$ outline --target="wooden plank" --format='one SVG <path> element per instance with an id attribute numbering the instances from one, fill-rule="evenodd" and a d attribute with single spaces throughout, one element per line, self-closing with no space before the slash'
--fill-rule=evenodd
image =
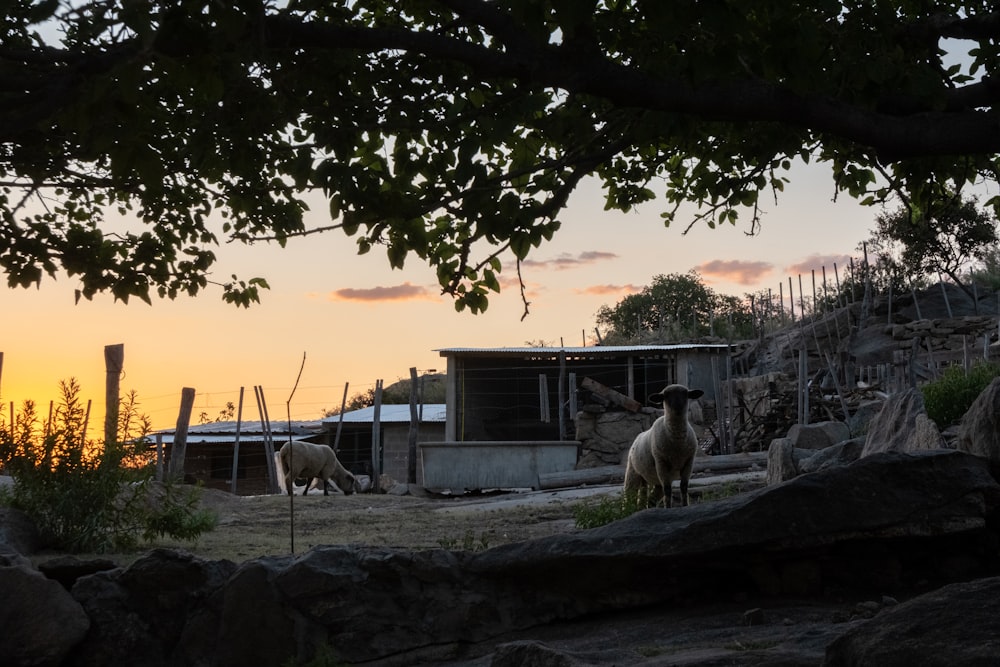
<path id="1" fill-rule="evenodd" d="M 586 389 L 631 412 L 638 412 L 643 408 L 642 404 L 635 400 L 588 377 L 581 382 L 581 386 Z"/>

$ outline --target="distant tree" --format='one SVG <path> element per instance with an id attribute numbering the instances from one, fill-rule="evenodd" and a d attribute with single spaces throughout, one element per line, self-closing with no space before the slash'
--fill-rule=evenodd
<path id="1" fill-rule="evenodd" d="M 831 166 L 834 191 L 876 204 L 899 192 L 917 206 L 981 178 L 996 183 L 1000 159 L 998 28 L 993 2 L 861 2 L 672 2 L 431 0 L 402 3 L 386 0 L 210 0 L 109 2 L 105 0 L 7 1 L 0 29 L 0 146 L 0 270 L 9 285 L 28 287 L 47 275 L 73 277 L 78 298 L 106 292 L 122 300 L 197 294 L 212 281 L 222 282 L 224 299 L 243 306 L 258 300 L 264 279 L 215 278 L 215 248 L 224 241 L 285 243 L 292 237 L 331 231 L 353 237 L 361 254 L 380 247 L 393 268 L 412 258 L 428 263 L 457 308 L 481 312 L 500 285 L 501 260 L 512 256 L 516 266 L 567 223 L 563 211 L 580 184 L 595 177 L 604 189 L 606 209 L 625 211 L 658 198 L 665 222 L 672 223 L 685 203 L 700 207 L 688 224 L 733 225 L 742 213 L 756 231 L 762 203 L 779 196 L 798 159 Z M 305 217 L 318 192 L 325 198 L 328 221 Z"/>
<path id="2" fill-rule="evenodd" d="M 214 422 L 231 421 L 235 418 L 235 406 L 233 402 L 227 402 L 226 405 L 218 414 L 214 419 L 210 418 L 207 412 L 200 412 L 198 420 L 198 424 L 205 424 Z"/>
<path id="3" fill-rule="evenodd" d="M 667 340 L 704 335 L 710 331 L 710 316 L 719 311 L 720 299 L 711 289 L 704 284 L 699 274 L 693 270 L 685 274 L 658 275 L 638 293 L 625 296 L 614 306 L 601 306 L 596 315 L 597 325 L 606 329 L 601 338 L 609 344 L 655 340 Z"/>
<path id="4" fill-rule="evenodd" d="M 907 276 L 926 276 L 933 279 L 940 274 L 945 275 L 972 297 L 972 292 L 963 279 L 963 270 L 972 260 L 983 257 L 997 242 L 997 221 L 992 215 L 980 210 L 975 199 L 964 199 L 956 195 L 931 202 L 923 208 L 903 207 L 877 217 L 872 239 L 876 254 L 875 272 L 890 281 L 895 289 L 908 289 L 909 285 L 901 284 Z M 898 247 L 898 258 L 892 254 Z"/>
<path id="5" fill-rule="evenodd" d="M 445 379 L 445 374 L 432 373 L 418 377 L 419 391 L 423 393 L 421 399 L 423 403 L 444 403 L 446 390 Z M 410 380 L 406 378 L 398 381 L 384 388 L 382 394 L 382 404 L 389 405 L 410 404 Z M 353 411 L 373 406 L 375 402 L 375 388 L 371 387 L 365 391 L 354 394 L 346 402 L 345 411 Z M 334 416 L 340 413 L 339 408 L 323 410 L 323 417 L 329 417 Z"/>

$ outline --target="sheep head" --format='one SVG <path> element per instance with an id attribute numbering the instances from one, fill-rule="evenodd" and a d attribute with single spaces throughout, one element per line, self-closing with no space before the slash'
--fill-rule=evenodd
<path id="1" fill-rule="evenodd" d="M 686 414 L 686 409 L 688 401 L 700 398 L 704 393 L 702 389 L 690 389 L 684 385 L 678 384 L 671 384 L 663 389 L 661 392 L 650 395 L 648 400 L 652 403 L 662 403 L 665 410 L 669 410 L 679 414 Z"/>

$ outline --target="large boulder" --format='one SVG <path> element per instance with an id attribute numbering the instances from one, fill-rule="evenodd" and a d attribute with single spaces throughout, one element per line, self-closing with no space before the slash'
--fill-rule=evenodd
<path id="1" fill-rule="evenodd" d="M 823 663 L 824 667 L 845 667 L 853 665 L 878 665 L 882 667 L 951 667 L 955 665 L 995 665 L 1000 655 L 1000 636 L 997 632 L 997 618 L 1000 613 L 1000 578 L 995 577 L 949 585 L 884 610 L 872 619 L 849 630 L 829 645 Z"/>
<path id="2" fill-rule="evenodd" d="M 819 451 L 799 462 L 798 468 L 800 475 L 823 470 L 831 467 L 848 465 L 859 459 L 865 443 L 865 436 L 843 441 Z"/>
<path id="3" fill-rule="evenodd" d="M 78 579 L 71 592 L 90 618 L 92 627 L 73 655 L 71 665 L 93 667 L 115 664 L 139 664 L 150 667 L 196 663 L 191 654 L 202 655 L 214 649 L 202 642 L 214 643 L 215 637 L 206 640 L 202 632 L 213 628 L 204 624 L 213 606 L 209 598 L 219 590 L 237 567 L 230 561 L 206 561 L 180 550 L 155 549 L 126 568 L 100 572 Z"/>
<path id="4" fill-rule="evenodd" d="M 958 450 L 986 458 L 995 464 L 1000 464 L 1000 378 L 996 378 L 988 385 L 973 402 L 961 421 L 956 444 Z"/>
<path id="5" fill-rule="evenodd" d="M 865 457 L 878 453 L 891 452 L 914 452 L 938 449 L 945 447 L 945 442 L 933 420 L 927 417 L 922 394 L 915 387 L 895 394 L 888 397 L 877 417 L 870 421 L 865 445 L 860 456 Z"/>
<path id="6" fill-rule="evenodd" d="M 820 450 L 851 438 L 850 429 L 846 423 L 839 421 L 825 421 L 806 424 L 795 424 L 788 430 L 787 437 L 795 448 L 801 449 Z"/>
<path id="7" fill-rule="evenodd" d="M 0 665 L 35 667 L 59 667 L 86 633 L 90 623 L 83 609 L 59 583 L 48 579 L 36 570 L 20 555 L 0 555 L 0 654 Z"/>

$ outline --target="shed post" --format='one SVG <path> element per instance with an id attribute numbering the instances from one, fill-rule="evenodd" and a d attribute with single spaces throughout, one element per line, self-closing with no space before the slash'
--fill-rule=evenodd
<path id="1" fill-rule="evenodd" d="M 379 489 L 381 473 L 381 433 L 380 416 L 383 386 L 383 382 L 380 378 L 376 383 L 374 399 L 374 405 L 372 429 L 371 459 L 372 461 L 372 489 Z"/>
<path id="2" fill-rule="evenodd" d="M 417 442 L 419 434 L 419 418 L 417 409 L 418 393 L 417 389 L 418 385 L 417 370 L 414 366 L 410 368 L 410 397 L 409 395 L 410 421 L 408 436 L 407 479 L 408 484 L 416 484 L 416 472 Z"/>
<path id="3" fill-rule="evenodd" d="M 566 369 L 566 355 L 564 350 L 560 350 L 559 355 L 559 375 L 557 395 L 558 406 L 559 434 L 560 440 L 566 440 L 566 425 L 564 405 L 565 401 Z"/>

